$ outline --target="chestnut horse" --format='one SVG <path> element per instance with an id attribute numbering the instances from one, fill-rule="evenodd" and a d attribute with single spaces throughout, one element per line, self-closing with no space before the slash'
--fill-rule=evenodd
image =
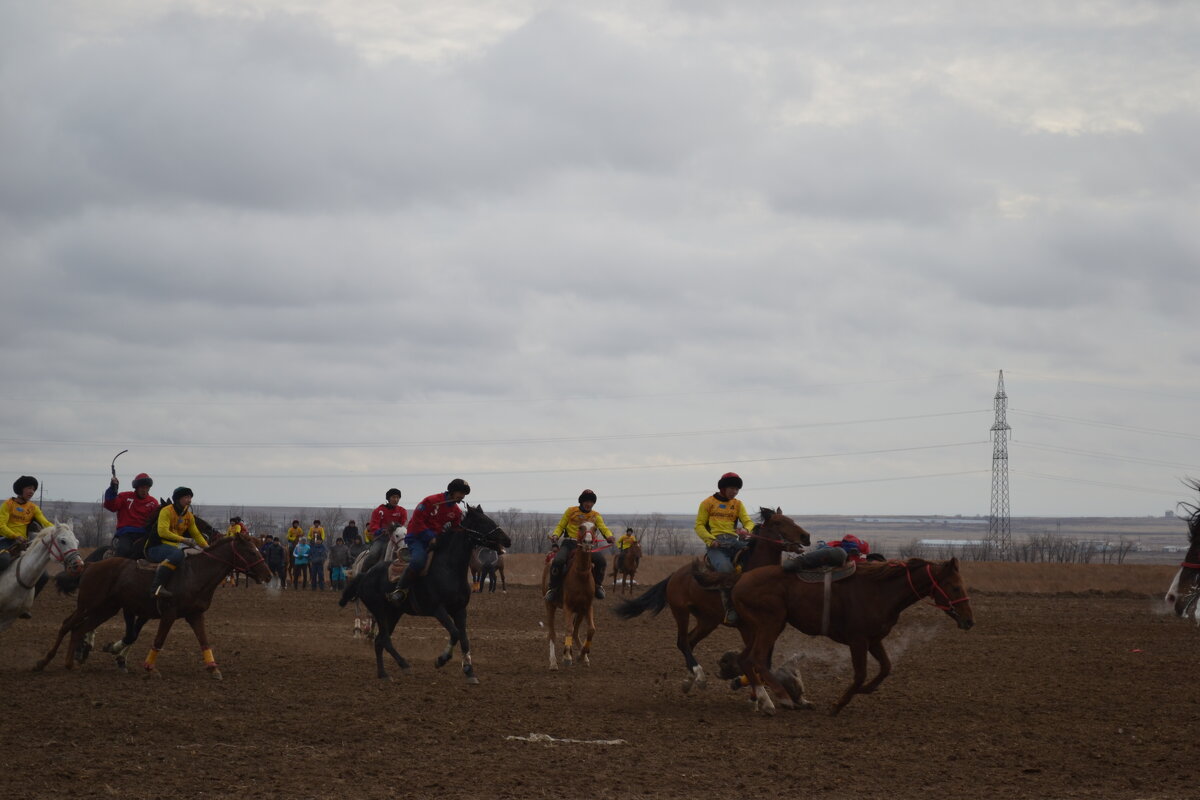
<path id="1" fill-rule="evenodd" d="M 1189 548 L 1165 596 L 1166 603 L 1172 607 L 1175 614 L 1183 618 L 1192 617 L 1200 626 L 1200 610 L 1197 605 L 1200 600 L 1200 507 L 1187 503 L 1179 504 L 1187 513 Z M 1190 480 L 1186 484 L 1200 491 L 1200 481 Z"/>
<path id="2" fill-rule="evenodd" d="M 829 585 L 828 595 L 823 583 L 805 583 L 780 566 L 751 571 L 736 583 L 732 592 L 734 606 L 742 621 L 739 627 L 745 646 L 738 661 L 749 681 L 759 709 L 771 715 L 775 710 L 767 687 L 776 693 L 785 707 L 793 707 L 788 691 L 771 674 L 769 661 L 776 641 L 788 623 L 810 636 L 824 635 L 850 648 L 855 679 L 830 710 L 836 715 L 857 693 L 872 693 L 891 672 L 891 664 L 882 642 L 896 623 L 902 611 L 926 597 L 966 631 L 973 626 L 973 613 L 959 571 L 958 559 L 935 563 L 914 557 L 904 562 L 870 563 L 859 564 L 854 574 Z M 879 673 L 866 683 L 866 657 L 869 652 L 879 664 Z"/>
<path id="3" fill-rule="evenodd" d="M 671 575 L 636 598 L 622 602 L 614 611 L 627 620 L 649 610 L 656 615 L 668 604 L 677 625 L 677 646 L 684 656 L 687 673 L 683 688 L 686 693 L 694 686 L 704 687 L 708 679 L 693 653 L 695 646 L 723 623 L 725 612 L 718 592 L 700 586 L 693 575 L 695 562 L 684 564 Z M 743 551 L 739 562 L 743 575 L 762 567 L 781 564 L 783 549 L 797 549 L 811 542 L 808 532 L 778 509 L 760 508 L 760 523 L 752 535 L 751 545 Z M 689 632 L 688 627 L 691 616 L 696 617 L 696 626 Z"/>
<path id="4" fill-rule="evenodd" d="M 615 560 L 613 575 L 613 587 L 616 592 L 620 576 L 624 576 L 621 586 L 623 593 L 632 592 L 635 584 L 635 575 L 641 560 L 642 554 L 640 543 L 634 543 L 628 548 L 620 552 Z"/>
<path id="5" fill-rule="evenodd" d="M 160 677 L 155 662 L 176 619 L 183 617 L 195 632 L 208 671 L 218 680 L 222 677 L 211 651 L 205 628 L 204 617 L 216 589 L 232 571 L 244 571 L 261 584 L 270 581 L 271 573 L 258 549 L 247 534 L 240 532 L 234 536 L 223 538 L 185 561 L 170 580 L 172 599 L 155 598 L 151 591 L 154 569 L 140 566 L 141 562 L 115 557 L 93 563 L 85 570 L 79 583 L 76 610 L 63 621 L 53 646 L 34 668 L 40 671 L 52 660 L 65 636 L 71 634 L 65 665 L 68 670 L 75 667 L 75 653 L 84 636 L 121 611 L 125 613 L 126 633 L 123 639 L 103 648 L 118 658 L 119 665 L 148 619 L 160 619 L 152 647 L 143 666 L 150 675 Z"/>
<path id="6" fill-rule="evenodd" d="M 574 645 L 579 645 L 578 662 L 585 666 L 590 665 L 589 653 L 596 628 L 594 612 L 595 579 L 592 572 L 592 556 L 594 541 L 590 536 L 594 531 L 594 524 L 586 521 L 581 527 L 581 536 L 577 544 L 572 544 L 575 540 L 566 539 L 561 546 L 574 546 L 574 551 L 562 580 L 562 586 L 557 600 L 545 603 L 547 638 L 549 646 L 549 669 L 558 670 L 555 646 L 556 635 L 555 624 L 558 609 L 564 609 L 564 627 L 570 625 L 570 630 L 565 634 L 563 646 L 563 665 L 568 666 L 574 665 Z M 543 570 L 542 583 L 543 596 L 548 590 L 551 562 L 547 561 Z M 585 618 L 587 622 L 586 639 L 579 644 L 579 629 Z"/>

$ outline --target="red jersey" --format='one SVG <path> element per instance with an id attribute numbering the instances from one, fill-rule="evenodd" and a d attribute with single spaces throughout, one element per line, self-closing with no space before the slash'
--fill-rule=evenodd
<path id="1" fill-rule="evenodd" d="M 387 504 L 381 504 L 372 513 L 368 526 L 368 530 L 375 538 L 382 532 L 386 533 L 392 525 L 399 526 L 406 526 L 408 519 L 408 511 L 403 507 L 398 505 L 393 507 Z"/>
<path id="2" fill-rule="evenodd" d="M 104 508 L 117 514 L 116 526 L 118 530 L 126 528 L 143 528 L 152 514 L 158 510 L 159 502 L 154 496 L 148 493 L 144 498 L 138 498 L 136 491 L 127 491 L 117 494 L 114 487 L 110 486 L 106 491 L 103 504 Z"/>
<path id="3" fill-rule="evenodd" d="M 441 532 L 447 524 L 454 525 L 462 522 L 463 514 L 457 503 L 450 502 L 448 498 L 449 492 L 442 492 L 427 497 L 415 507 L 409 527 L 410 534 L 415 534 L 430 530 L 437 534 Z"/>

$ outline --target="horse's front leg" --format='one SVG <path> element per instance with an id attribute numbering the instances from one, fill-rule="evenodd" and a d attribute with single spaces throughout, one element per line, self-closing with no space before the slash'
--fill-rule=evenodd
<path id="1" fill-rule="evenodd" d="M 460 646 L 462 654 L 462 669 L 468 684 L 475 685 L 480 683 L 474 671 L 471 654 L 471 649 L 468 632 L 465 606 L 455 613 L 453 617 L 459 634 Z"/>
<path id="2" fill-rule="evenodd" d="M 557 615 L 557 609 L 552 603 L 546 603 L 546 620 L 547 640 L 549 648 L 549 669 L 556 670 L 559 668 L 556 656 L 556 642 L 555 619 Z"/>
<path id="3" fill-rule="evenodd" d="M 161 616 L 154 640 L 143 664 L 144 669 L 149 677 L 161 678 L 161 674 L 158 670 L 156 664 L 158 657 L 176 617 L 171 611 Z"/>
<path id="4" fill-rule="evenodd" d="M 196 635 L 199 644 L 206 669 L 214 679 L 221 680 L 223 677 L 219 669 L 208 641 L 203 612 L 186 617 L 186 620 Z"/>
<path id="5" fill-rule="evenodd" d="M 592 642 L 596 628 L 594 616 L 594 605 L 590 605 L 587 610 L 586 619 L 587 624 L 586 637 L 580 653 L 580 659 L 583 665 L 590 666 L 590 661 L 589 656 Z"/>
<path id="6" fill-rule="evenodd" d="M 743 607 L 737 609 L 740 617 L 739 631 L 746 646 L 739 660 L 739 665 L 749 682 L 758 710 L 770 715 L 775 713 L 775 705 L 771 698 L 772 692 L 779 700 L 781 706 L 794 709 L 795 705 L 789 692 L 772 674 L 770 665 L 775 643 L 786 624 L 786 619 L 757 617 Z"/>
<path id="7" fill-rule="evenodd" d="M 890 674 L 892 665 L 881 640 L 872 640 L 868 646 L 868 650 L 879 664 L 879 670 L 876 676 L 858 691 L 863 694 L 872 693 Z"/>
<path id="8" fill-rule="evenodd" d="M 852 665 L 854 674 L 853 681 L 834 705 L 831 710 L 831 715 L 837 715 L 850 701 L 854 695 L 862 690 L 866 677 L 866 659 L 868 651 L 868 645 L 861 641 L 856 641 L 850 644 Z"/>
<path id="9" fill-rule="evenodd" d="M 454 622 L 444 606 L 439 606 L 432 614 L 443 626 L 449 634 L 449 640 L 445 649 L 435 660 L 435 666 L 439 668 L 443 667 L 452 658 L 454 646 L 458 643 L 461 635 Z"/>

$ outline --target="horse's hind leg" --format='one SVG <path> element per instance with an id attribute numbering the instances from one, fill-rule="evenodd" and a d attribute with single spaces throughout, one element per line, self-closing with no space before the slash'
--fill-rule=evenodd
<path id="1" fill-rule="evenodd" d="M 468 684 L 474 685 L 480 683 L 474 672 L 470 648 L 470 643 L 467 631 L 466 608 L 462 607 L 453 616 L 459 639 L 462 656 L 462 670 Z"/>
<path id="2" fill-rule="evenodd" d="M 156 666 L 157 659 L 176 617 L 172 614 L 165 614 L 160 619 L 154 640 L 143 664 L 148 677 L 162 678 Z"/>
<path id="3" fill-rule="evenodd" d="M 205 667 L 214 679 L 219 680 L 223 678 L 208 642 L 203 613 L 185 617 L 194 632 L 200 646 Z"/>
<path id="4" fill-rule="evenodd" d="M 379 631 L 375 637 L 375 647 L 377 662 L 377 676 L 382 679 L 389 678 L 383 666 L 382 652 L 386 651 L 394 659 L 402 673 L 406 674 L 411 671 L 411 666 L 398 652 L 394 647 L 391 637 L 399 617 L 394 621 L 375 619 Z"/>
<path id="5" fill-rule="evenodd" d="M 587 626 L 586 633 L 586 637 L 580 653 L 580 660 L 583 665 L 590 666 L 590 660 L 589 656 L 592 642 L 596 629 L 594 614 L 594 606 L 589 606 L 586 616 Z"/>
<path id="6" fill-rule="evenodd" d="M 868 646 L 868 650 L 879 664 L 879 670 L 876 676 L 860 688 L 858 692 L 864 694 L 871 693 L 887 678 L 891 671 L 891 663 L 881 640 L 872 640 Z"/>
<path id="7" fill-rule="evenodd" d="M 834 705 L 831 710 L 831 715 L 837 715 L 850 701 L 855 694 L 861 691 L 865 681 L 866 673 L 866 659 L 869 646 L 859 640 L 850 644 L 852 665 L 854 674 L 853 682 Z"/>
<path id="8" fill-rule="evenodd" d="M 714 631 L 719 623 L 698 616 L 696 626 L 689 632 L 687 627 L 690 614 L 686 609 L 671 608 L 677 624 L 677 647 L 684 656 L 688 674 L 682 687 L 685 693 L 689 692 L 693 687 L 704 688 L 708 679 L 693 652 L 696 645 Z"/>
<path id="9" fill-rule="evenodd" d="M 44 657 L 37 662 L 34 667 L 34 671 L 42 671 L 55 656 L 63 640 L 70 631 L 86 616 L 86 612 L 79 609 L 76 609 L 65 619 L 61 625 L 55 641 L 51 648 Z"/>

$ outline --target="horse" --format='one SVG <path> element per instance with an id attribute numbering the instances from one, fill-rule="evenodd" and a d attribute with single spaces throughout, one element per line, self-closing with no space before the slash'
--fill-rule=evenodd
<path id="1" fill-rule="evenodd" d="M 891 672 L 891 663 L 882 643 L 904 610 L 927 596 L 963 630 L 968 630 L 974 625 L 973 612 L 960 575 L 958 559 L 936 563 L 912 557 L 906 561 L 857 564 L 854 574 L 833 583 L 805 583 L 783 567 L 769 567 L 750 572 L 737 581 L 732 591 L 733 604 L 742 621 L 739 628 L 745 646 L 738 661 L 749 681 L 759 709 L 770 715 L 776 711 L 767 687 L 776 693 L 785 707 L 794 707 L 788 692 L 770 672 L 770 658 L 776 641 L 787 623 L 811 636 L 825 636 L 850 648 L 854 679 L 832 707 L 831 714 L 836 715 L 856 694 L 872 693 Z M 879 671 L 870 682 L 866 682 L 866 657 L 869 652 L 879 664 Z"/>
<path id="2" fill-rule="evenodd" d="M 75 667 L 75 653 L 85 636 L 120 611 L 124 613 L 126 631 L 123 639 L 105 646 L 104 651 L 116 656 L 119 667 L 123 668 L 125 655 L 148 620 L 160 619 L 152 646 L 143 665 L 149 676 L 162 677 L 155 663 L 175 619 L 183 617 L 195 632 L 206 667 L 215 680 L 222 677 L 207 638 L 204 617 L 216 589 L 231 571 L 245 571 L 259 583 L 269 582 L 271 573 L 258 549 L 246 534 L 240 532 L 234 536 L 223 538 L 186 560 L 171 579 L 172 599 L 155 598 L 150 591 L 155 567 L 147 567 L 145 562 L 116 557 L 97 562 L 88 567 L 79 583 L 76 609 L 63 622 L 52 648 L 34 667 L 39 672 L 52 660 L 65 636 L 71 634 L 65 665 L 68 670 Z"/>
<path id="3" fill-rule="evenodd" d="M 613 570 L 613 587 L 616 592 L 620 576 L 625 575 L 622 584 L 622 593 L 631 593 L 635 584 L 635 575 L 642 556 L 640 543 L 635 542 L 628 548 L 618 553 Z"/>
<path id="4" fill-rule="evenodd" d="M 614 611 L 625 620 L 649 611 L 656 615 L 668 604 L 677 625 L 677 646 L 685 658 L 686 677 L 682 688 L 686 694 L 695 686 L 702 687 L 707 684 L 707 676 L 694 655 L 695 646 L 723 623 L 725 612 L 718 592 L 700 586 L 693 574 L 696 563 L 683 564 L 671 575 L 634 599 L 622 601 Z M 743 578 L 751 571 L 770 565 L 779 566 L 784 549 L 797 549 L 811 542 L 809 533 L 779 510 L 760 507 L 760 524 L 751 535 L 751 545 L 742 552 L 739 562 Z M 696 618 L 696 626 L 689 632 L 688 626 L 692 615 Z"/>
<path id="5" fill-rule="evenodd" d="M 451 659 L 455 644 L 460 644 L 463 659 L 462 670 L 469 684 L 479 684 L 472 663 L 467 628 L 467 606 L 472 593 L 468 578 L 468 565 L 472 548 L 478 545 L 511 547 L 511 539 L 480 507 L 468 505 L 462 522 L 440 533 L 424 574 L 415 581 L 401 604 L 393 603 L 386 597 L 393 587 L 388 572 L 390 564 L 381 562 L 350 580 L 339 601 L 341 607 L 358 598 L 371 612 L 378 629 L 374 642 L 378 679 L 390 679 L 383 665 L 383 652 L 387 650 L 404 674 L 410 670 L 409 664 L 393 647 L 391 636 L 401 616 L 406 613 L 418 616 L 432 616 L 440 622 L 450 636 L 448 646 L 434 661 L 439 669 Z"/>
<path id="6" fill-rule="evenodd" d="M 1200 506 L 1184 503 L 1180 503 L 1187 513 L 1189 548 L 1168 590 L 1164 600 L 1173 610 L 1176 615 L 1185 619 L 1190 615 L 1200 626 L 1200 609 L 1197 604 L 1200 599 Z M 1190 480 L 1186 484 L 1200 492 L 1200 481 Z"/>
<path id="7" fill-rule="evenodd" d="M 482 593 L 485 581 L 489 584 L 489 591 L 494 593 L 496 589 L 497 577 L 499 577 L 502 592 L 507 593 L 504 571 L 504 554 L 496 549 L 485 547 L 478 547 L 473 550 L 470 565 L 472 576 L 472 585 L 475 592 Z"/>
<path id="8" fill-rule="evenodd" d="M 592 568 L 592 556 L 594 539 L 581 537 L 575 547 L 563 579 L 558 599 L 545 603 L 547 639 L 549 646 L 549 668 L 557 671 L 555 619 L 559 608 L 564 612 L 564 627 L 569 623 L 570 631 L 565 634 L 563 646 L 563 664 L 568 667 L 574 664 L 573 648 L 579 641 L 579 629 L 583 619 L 587 620 L 586 639 L 579 647 L 578 662 L 585 666 L 590 665 L 589 653 L 596 629 L 593 604 L 596 586 Z M 544 596 L 549 589 L 551 561 L 547 561 L 544 568 L 541 588 Z M 590 535 L 594 529 L 594 523 L 586 522 L 581 527 L 581 535 L 585 530 Z"/>
<path id="9" fill-rule="evenodd" d="M 78 573 L 83 570 L 84 562 L 78 551 L 78 541 L 69 523 L 57 523 L 37 533 L 21 555 L 15 558 L 6 570 L 0 574 L 0 632 L 6 629 L 23 614 L 28 614 L 36 595 L 36 588 L 50 562 L 55 561 L 62 564 L 67 573 Z"/>

